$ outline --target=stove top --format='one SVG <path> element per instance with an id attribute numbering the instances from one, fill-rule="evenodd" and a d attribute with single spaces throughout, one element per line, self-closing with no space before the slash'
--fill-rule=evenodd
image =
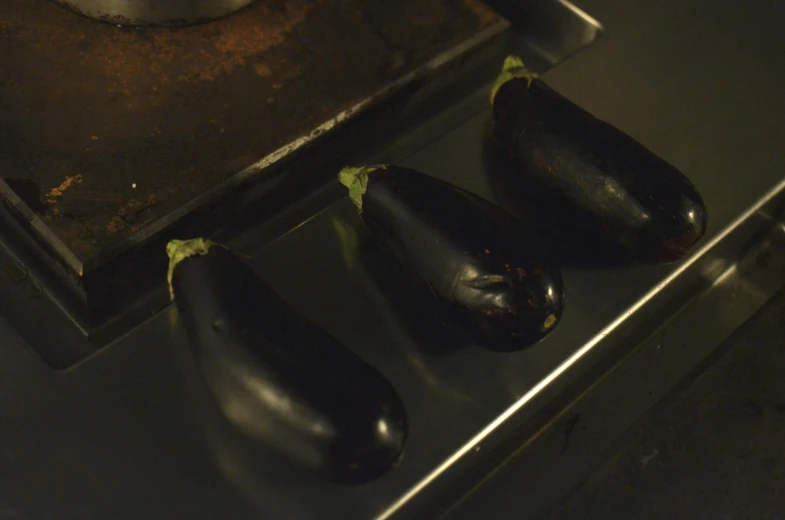
<path id="1" fill-rule="evenodd" d="M 379 83 L 384 95 L 370 94 L 343 112 L 323 117 L 322 135 L 270 145 L 287 158 L 266 167 L 247 168 L 270 154 L 254 155 L 213 187 L 144 224 L 125 213 L 126 228 L 115 234 L 116 255 L 99 256 L 79 274 L 68 262 L 67 236 L 53 233 L 54 210 L 77 212 L 97 186 L 128 184 L 124 197 L 138 197 L 145 185 L 138 175 L 116 180 L 122 169 L 107 168 L 89 179 L 81 169 L 43 180 L 26 170 L 34 164 L 87 164 L 84 150 L 109 134 L 89 131 L 85 148 L 66 146 L 50 136 L 61 163 L 22 127 L 18 110 L 49 110 L 43 87 L 37 90 L 38 103 L 18 104 L 31 90 L 11 87 L 29 74 L 38 78 L 60 67 L 63 85 L 51 82 L 55 94 L 75 78 L 61 61 L 24 62 L 19 36 L 29 30 L 27 57 L 36 45 L 54 47 L 51 38 L 18 21 L 42 13 L 119 38 L 126 31 L 85 20 L 48 2 L 0 1 L 0 177 L 5 206 L 0 214 L 0 513 L 21 518 L 223 518 L 366 519 L 439 518 L 482 482 L 503 481 L 507 496 L 519 499 L 511 514 L 535 517 L 580 481 L 595 454 L 614 444 L 619 434 L 783 285 L 782 224 L 785 196 L 780 137 L 785 131 L 781 94 L 785 12 L 763 2 L 743 11 L 732 1 L 666 0 L 642 0 L 634 5 L 608 0 L 580 0 L 580 9 L 565 0 L 508 0 L 521 8 L 460 40 L 445 51 Z M 393 163 L 417 169 L 504 204 L 481 145 L 491 119 L 488 100 L 489 87 L 507 53 L 519 54 L 553 89 L 625 131 L 685 172 L 704 196 L 711 218 L 706 237 L 688 258 L 672 265 L 603 269 L 564 268 L 568 302 L 560 327 L 534 347 L 504 355 L 461 340 L 416 309 L 411 293 L 391 282 L 371 255 L 350 259 L 335 223 L 363 234 L 362 221 L 334 176 L 344 164 Z M 291 304 L 380 371 L 398 389 L 409 417 L 410 434 L 401 464 L 375 482 L 344 487 L 304 473 L 259 443 L 249 443 L 216 412 L 174 306 L 167 305 L 165 240 L 170 236 L 207 235 L 245 255 L 249 264 Z M 89 305 L 92 313 L 112 305 L 136 316 L 124 325 L 109 319 L 105 328 L 86 327 L 72 309 Z M 191 144 L 190 161 L 197 173 L 220 151 Z M 68 123 L 51 117 L 51 132 L 69 140 Z M 260 117 L 243 128 L 253 137 L 270 121 Z M 103 165 L 134 163 L 129 154 L 113 163 L 106 147 Z M 471 14 L 463 0 L 444 1 L 443 5 Z M 326 78 L 313 92 L 338 89 Z M 246 62 L 222 78 L 253 70 Z M 632 373 L 621 367 L 640 352 Z M 740 76 L 751 95 L 738 97 Z M 263 0 L 254 9 L 269 9 L 277 0 Z M 248 10 L 221 23 L 239 23 Z M 606 394 L 608 381 L 624 391 Z M 19 149 L 26 150 L 31 164 L 21 162 Z M 513 470 L 513 454 L 525 475 Z M 104 226 L 119 212 L 106 212 Z M 293 141 L 302 153 L 287 153 Z"/>

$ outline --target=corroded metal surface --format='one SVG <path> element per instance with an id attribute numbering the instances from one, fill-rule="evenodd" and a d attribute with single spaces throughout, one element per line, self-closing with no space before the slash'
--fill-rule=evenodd
<path id="1" fill-rule="evenodd" d="M 373 94 L 435 56 L 500 21 L 480 0 L 396 0 L 265 0 L 227 18 L 195 27 L 151 30 L 120 28 L 81 17 L 49 1 L 4 0 L 0 8 L 0 175 L 78 261 L 91 266 L 109 250 L 121 251 L 130 238 L 231 176 Z"/>

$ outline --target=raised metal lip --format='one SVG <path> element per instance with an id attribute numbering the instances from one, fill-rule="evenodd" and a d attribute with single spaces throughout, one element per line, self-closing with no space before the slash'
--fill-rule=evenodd
<path id="1" fill-rule="evenodd" d="M 600 31 L 604 32 L 605 30 L 604 26 L 596 19 L 575 5 L 570 2 L 566 0 L 557 0 L 561 5 L 568 9 L 580 18 L 582 19 L 590 25 L 593 26 Z"/>
<path id="2" fill-rule="evenodd" d="M 458 461 L 477 447 L 506 421 L 522 409 L 547 387 L 572 367 L 616 329 L 711 251 L 722 241 L 751 218 L 773 200 L 785 192 L 785 177 L 772 188 L 667 276 L 621 313 L 559 365 L 461 447 L 377 516 L 375 520 L 385 520 L 390 518 L 410 500 L 446 472 Z"/>
<path id="3" fill-rule="evenodd" d="M 0 178 L 0 195 L 25 218 L 30 226 L 38 235 L 46 238 L 50 245 L 62 258 L 65 264 L 75 271 L 78 275 L 83 276 L 83 265 L 79 258 L 53 233 L 42 219 L 30 209 L 27 205 L 5 181 L 4 179 Z"/>

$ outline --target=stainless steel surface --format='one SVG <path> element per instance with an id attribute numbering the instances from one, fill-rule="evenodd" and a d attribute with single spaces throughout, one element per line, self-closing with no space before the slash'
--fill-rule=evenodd
<path id="1" fill-rule="evenodd" d="M 507 17 L 517 20 L 519 25 L 526 35 L 525 46 L 540 56 L 550 65 L 555 65 L 577 49 L 581 49 L 598 38 L 603 31 L 602 24 L 596 19 L 567 0 L 535 0 L 523 1 L 489 0 L 489 4 L 496 5 Z"/>
<path id="2" fill-rule="evenodd" d="M 564 497 L 580 485 L 604 461 L 616 454 L 625 431 L 642 417 L 709 356 L 728 337 L 754 315 L 778 292 L 785 296 L 785 229 L 780 219 L 785 219 L 781 205 L 778 212 L 761 211 L 752 219 L 770 230 L 744 244 L 737 243 L 731 248 L 742 252 L 736 260 L 713 254 L 704 273 L 704 280 L 715 280 L 694 298 L 685 299 L 682 308 L 628 354 L 610 362 L 616 365 L 587 389 L 579 389 L 576 399 L 560 410 L 534 438 L 521 446 L 456 506 L 446 517 L 450 520 L 469 520 L 490 513 L 496 518 L 516 518 L 519 511 L 526 511 L 528 518 L 548 518 L 550 513 L 563 505 Z M 773 331 L 780 338 L 784 331 Z M 748 229 L 739 235 L 749 235 Z"/>
<path id="3" fill-rule="evenodd" d="M 381 514 L 379 518 L 389 518 L 404 507 L 411 499 L 477 449 L 503 425 L 510 420 L 558 379 L 564 375 L 600 344 L 614 341 L 620 330 L 622 335 L 630 333 L 623 330 L 628 321 L 636 320 L 637 314 L 647 311 L 656 304 L 656 300 L 668 299 L 666 306 L 672 307 L 671 315 L 677 314 L 684 302 L 679 296 L 694 294 L 708 283 L 710 287 L 721 284 L 736 271 L 735 259 L 740 251 L 739 246 L 755 232 L 760 230 L 762 215 L 785 202 L 785 178 L 774 188 L 675 268 L 593 335 L 562 362 L 546 374 L 512 404 L 399 499 Z M 770 277 L 767 296 L 771 297 L 781 287 L 785 286 L 785 279 L 781 276 Z M 640 327 L 652 327 L 652 323 L 643 322 L 635 326 L 640 334 Z M 717 266 L 728 266 L 718 272 Z M 675 292 L 678 287 L 678 294 L 670 295 L 665 293 Z M 778 231 L 780 223 L 774 229 Z"/>
<path id="4" fill-rule="evenodd" d="M 180 26 L 198 23 L 225 16 L 242 8 L 256 0 L 54 0 L 75 12 L 106 22 L 124 26 Z"/>
<path id="5" fill-rule="evenodd" d="M 402 465 L 375 483 L 360 487 L 337 487 L 307 478 L 270 454 L 244 444 L 222 426 L 201 399 L 202 391 L 184 352 L 184 342 L 173 307 L 156 316 L 98 354 L 65 372 L 53 372 L 16 333 L 8 317 L 0 320 L 0 406 L 0 510 L 25 518 L 216 518 L 434 518 L 467 486 L 477 482 L 501 459 L 527 441 L 558 414 L 565 395 L 588 384 L 697 297 L 733 278 L 715 285 L 759 231 L 775 224 L 766 213 L 782 200 L 785 155 L 780 140 L 785 133 L 785 76 L 784 12 L 775 2 L 760 2 L 740 10 L 735 2 L 691 0 L 642 0 L 635 2 L 584 0 L 579 5 L 604 25 L 607 35 L 542 76 L 548 83 L 598 116 L 614 123 L 684 171 L 702 192 L 710 213 L 709 233 L 693 255 L 678 265 L 604 270 L 565 270 L 568 304 L 561 324 L 545 341 L 525 351 L 505 355 L 462 344 L 439 326 L 411 318 L 405 295 L 384 287 L 346 262 L 332 224 L 334 217 L 361 228 L 353 206 L 342 198 L 253 256 L 252 264 L 292 302 L 382 371 L 399 389 L 411 421 L 410 439 Z M 485 87 L 401 140 L 376 159 L 396 161 L 454 182 L 487 197 L 492 197 L 479 146 L 489 121 Z M 660 351 L 692 349 L 667 336 Z"/>
<path id="6" fill-rule="evenodd" d="M 783 430 L 781 404 L 785 398 L 785 366 L 783 324 L 785 313 L 785 291 L 780 291 L 726 340 L 705 360 L 620 438 L 611 454 L 598 464 L 575 492 L 564 498 L 549 514 L 549 520 L 559 520 L 614 517 L 658 520 L 662 518 L 734 518 L 777 519 L 785 517 L 782 474 L 785 462 L 782 446 Z"/>

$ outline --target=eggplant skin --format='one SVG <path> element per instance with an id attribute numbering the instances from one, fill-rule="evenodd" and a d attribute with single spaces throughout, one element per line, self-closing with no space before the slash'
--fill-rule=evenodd
<path id="1" fill-rule="evenodd" d="M 350 197 L 360 209 L 360 213 L 376 242 L 390 253 L 404 279 L 430 296 L 434 313 L 448 326 L 463 333 L 481 346 L 502 351 L 516 350 L 538 342 L 553 330 L 561 318 L 564 302 L 561 271 L 549 258 L 543 242 L 534 229 L 493 204 L 463 189 L 416 171 L 398 166 L 371 166 L 360 168 L 344 168 L 340 181 L 350 189 Z"/>
<path id="2" fill-rule="evenodd" d="M 494 136 L 514 164 L 521 181 L 520 192 L 543 232 L 557 235 L 560 240 L 594 241 L 594 248 L 616 248 L 635 263 L 664 263 L 680 259 L 690 251 L 706 232 L 708 216 L 704 201 L 695 186 L 676 168 L 615 127 L 596 118 L 549 87 L 524 67 L 521 61 L 510 56 L 492 93 Z"/>
<path id="3" fill-rule="evenodd" d="M 189 242 L 173 241 L 169 257 L 178 259 L 171 271 L 171 289 L 181 319 L 208 387 L 226 418 L 247 435 L 264 443 L 306 469 L 330 480 L 348 484 L 364 483 L 378 478 L 401 461 L 408 430 L 406 411 L 393 386 L 381 374 L 323 330 L 296 313 L 237 256 L 222 246 L 210 244 L 193 254 L 172 254 L 172 250 Z"/>

